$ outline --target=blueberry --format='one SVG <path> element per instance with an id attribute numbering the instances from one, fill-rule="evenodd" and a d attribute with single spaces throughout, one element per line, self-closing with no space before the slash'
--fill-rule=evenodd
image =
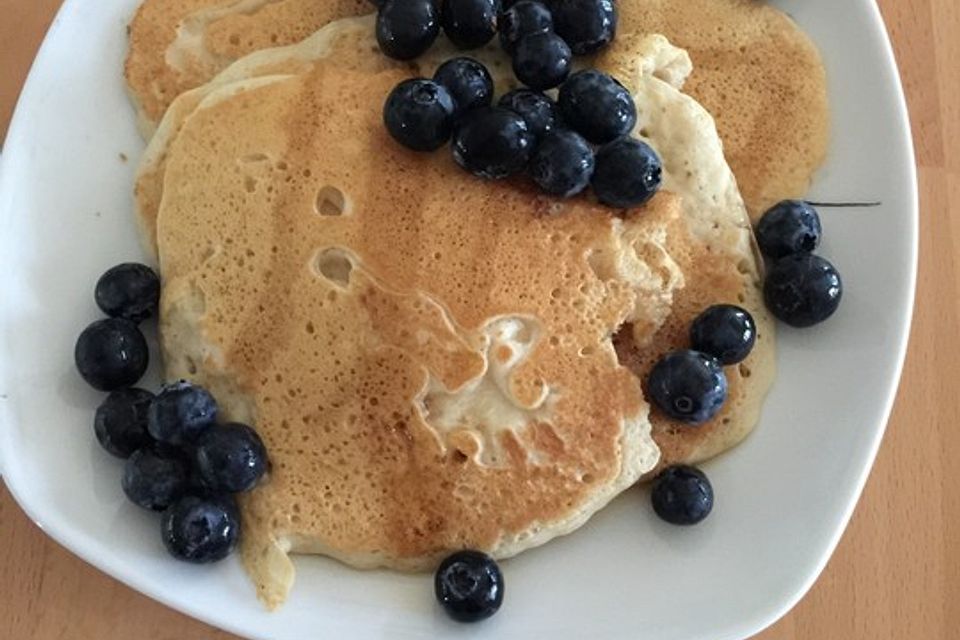
<path id="1" fill-rule="evenodd" d="M 135 384 L 142 376 L 148 367 L 149 359 L 149 351 L 145 338 L 134 322 L 121 318 L 109 318 L 91 323 L 81 334 L 76 342 L 74 355 L 76 367 L 85 381 L 96 389 L 103 391 L 110 391 Z"/>
<path id="2" fill-rule="evenodd" d="M 534 138 L 524 120 L 517 113 L 497 107 L 485 107 L 473 111 L 467 114 L 454 133 L 452 147 L 455 160 L 463 168 L 480 177 L 495 179 L 503 178 L 522 170 L 528 162 L 534 142 Z"/>
<path id="3" fill-rule="evenodd" d="M 604 144 L 631 132 L 636 123 L 637 113 L 635 104 L 627 89 L 611 76 L 593 69 L 587 69 L 575 73 L 564 83 L 559 92 L 558 101 L 559 111 L 566 124 L 595 144 Z"/>
<path id="4" fill-rule="evenodd" d="M 202 434 L 195 444 L 194 455 L 195 464 L 203 481 L 203 485 L 213 491 L 232 493 L 243 492 L 252 489 L 267 469 L 267 455 L 266 450 L 258 434 L 249 426 L 236 423 L 231 423 L 213 427 Z"/>
<path id="5" fill-rule="evenodd" d="M 100 277 L 95 288 L 95 301 L 99 308 L 109 316 L 125 318 L 137 323 L 154 315 L 158 308 L 160 296 L 160 280 L 156 273 L 148 266 L 136 263 L 124 263 L 110 269 Z"/>
<path id="6" fill-rule="evenodd" d="M 512 58 L 512 67 L 515 75 L 522 83 L 536 90 L 543 90 L 555 87 L 562 83 L 569 75 L 572 61 L 572 55 L 569 47 L 560 37 L 551 32 L 541 32 L 525 36 L 518 42 Z"/>
<path id="7" fill-rule="evenodd" d="M 691 325 L 690 336 L 692 348 L 716 358 L 724 365 L 732 365 L 743 361 L 749 354 L 755 344 L 756 336 L 756 326 L 753 318 L 747 310 L 733 305 L 722 304 L 712 306 L 699 315 Z"/>
<path id="8" fill-rule="evenodd" d="M 656 193 L 660 186 L 662 178 L 662 167 L 660 159 L 650 146 L 636 139 L 624 137 L 602 146 L 596 153 L 596 165 L 591 184 L 599 200 L 606 205 L 619 208 L 629 208 L 644 204 Z"/>
<path id="9" fill-rule="evenodd" d="M 499 9 L 499 4 L 497 0 L 442 0 L 442 22 L 444 31 L 453 44 L 462 49 L 471 49 L 479 47 L 490 41 L 497 32 L 497 16 Z"/>
<path id="10" fill-rule="evenodd" d="M 185 496 L 170 506 L 163 514 L 161 521 L 162 540 L 169 553 L 179 560 L 195 563 L 208 563 L 221 560 L 229 555 L 236 546 L 240 536 L 241 526 L 238 510 L 232 496 L 199 497 L 195 496 Z"/>
<path id="11" fill-rule="evenodd" d="M 488 618 L 497 612 L 502 603 L 504 592 L 504 580 L 497 563 L 483 552 L 465 550 L 455 553 L 444 560 L 435 574 L 435 593 L 438 601 L 449 616 L 460 622 L 475 622 Z"/>
<path id="12" fill-rule="evenodd" d="M 218 410 L 217 404 L 211 395 L 203 388 L 186 381 L 181 380 L 164 386 L 151 404 L 148 411 L 148 428 L 150 435 L 158 441 L 174 445 L 180 445 L 193 442 L 215 422 Z"/>
<path id="13" fill-rule="evenodd" d="M 767 307 L 777 318 L 791 326 L 803 328 L 815 325 L 829 318 L 837 309 L 841 301 L 843 288 L 840 274 L 830 262 L 818 256 L 810 254 L 796 254 L 779 259 L 768 273 L 764 285 L 764 294 Z"/>
<path id="14" fill-rule="evenodd" d="M 774 206 L 765 213 L 757 225 L 756 233 L 758 244 L 762 253 L 771 258 L 776 259 L 789 255 L 801 253 L 811 253 L 819 246 L 822 233 L 821 222 L 815 209 L 804 201 L 786 200 Z"/>
<path id="15" fill-rule="evenodd" d="M 655 480 L 652 492 L 652 502 L 655 511 L 660 518 L 674 525 L 692 525 L 703 521 L 710 513 L 713 507 L 714 499 L 713 489 L 706 475 L 700 470 L 690 466 L 679 465 L 668 468 L 661 472 Z"/>
<path id="16" fill-rule="evenodd" d="M 129 500 L 143 508 L 158 511 L 164 510 L 185 493 L 188 487 L 189 475 L 189 466 L 187 460 L 177 451 L 169 447 L 149 445 L 134 452 L 125 463 L 122 479 L 122 488 Z"/>
<path id="17" fill-rule="evenodd" d="M 517 44 L 523 37 L 532 34 L 553 30 L 553 22 L 550 11 L 543 3 L 533 0 L 522 0 L 511 7 L 505 9 L 499 16 L 499 37 L 502 48 L 509 54 L 513 54 Z"/>
<path id="18" fill-rule="evenodd" d="M 680 350 L 670 353 L 657 362 L 648 377 L 648 391 L 652 402 L 671 418 L 694 425 L 701 424 L 713 418 L 721 408 L 727 396 L 727 381 L 721 365 L 715 358 L 693 350 Z"/>
<path id="19" fill-rule="evenodd" d="M 525 88 L 519 88 L 502 95 L 497 106 L 513 111 L 523 118 L 532 134 L 539 139 L 555 128 L 559 120 L 556 103 L 545 94 Z"/>
<path id="20" fill-rule="evenodd" d="M 593 53 L 609 44 L 615 37 L 618 19 L 615 3 L 611 0 L 551 0 L 551 8 L 556 32 L 568 43 L 574 54 L 581 55 Z"/>
<path id="21" fill-rule="evenodd" d="M 574 132 L 562 129 L 547 134 L 541 141 L 531 160 L 529 170 L 535 182 L 547 193 L 555 196 L 568 197 L 583 191 L 589 184 L 594 168 L 594 154 L 592 149 L 584 139 Z"/>
<path id="22" fill-rule="evenodd" d="M 433 0 L 386 0 L 379 9 L 376 24 L 376 38 L 381 49 L 387 56 L 400 60 L 407 60 L 415 58 L 428 50 L 435 40 L 440 30 L 439 12 Z"/>
<path id="23" fill-rule="evenodd" d="M 446 88 L 434 81 L 425 79 L 411 79 L 402 82 L 393 89 L 386 101 L 383 114 L 385 124 L 392 137 L 404 146 L 417 151 L 433 151 L 444 145 L 450 137 L 453 125 L 455 109 L 455 102 Z"/>
<path id="24" fill-rule="evenodd" d="M 105 450 L 117 457 L 127 458 L 135 451 L 152 443 L 153 439 L 147 429 L 147 412 L 154 395 L 148 391 L 137 388 L 126 388 L 111 392 L 96 410 L 94 422 L 94 428 L 97 439 Z"/>
<path id="25" fill-rule="evenodd" d="M 444 62 L 437 70 L 434 75 L 434 81 L 445 87 L 454 99 L 456 113 L 461 114 L 476 107 L 489 106 L 492 101 L 494 86 L 492 78 L 486 67 L 478 61 L 468 57 L 457 57 Z"/>

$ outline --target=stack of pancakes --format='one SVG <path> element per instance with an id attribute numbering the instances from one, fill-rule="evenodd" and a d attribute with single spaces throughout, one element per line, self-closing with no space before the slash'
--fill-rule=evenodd
<path id="1" fill-rule="evenodd" d="M 773 376 L 773 326 L 760 297 L 761 264 L 755 254 L 748 210 L 802 192 L 824 154 L 827 121 L 823 71 L 813 47 L 786 17 L 763 4 L 736 0 L 620 0 L 621 31 L 613 46 L 591 63 L 615 74 L 634 93 L 640 114 L 636 132 L 664 159 L 664 190 L 643 208 L 617 213 L 585 197 L 562 201 L 542 195 L 522 179 L 488 183 L 461 171 L 447 153 L 418 154 L 398 146 L 382 127 L 382 101 L 393 86 L 410 75 L 428 75 L 456 51 L 443 39 L 414 63 L 398 63 L 377 52 L 373 24 L 366 0 L 179 0 L 147 0 L 133 21 L 126 75 L 150 140 L 136 185 L 139 220 L 146 245 L 159 259 L 163 280 L 161 335 L 168 377 L 193 379 L 213 391 L 228 418 L 253 423 L 268 446 L 273 468 L 264 483 L 243 499 L 243 559 L 267 605 L 282 603 L 294 579 L 289 553 L 324 553 L 356 566 L 424 570 L 455 548 L 478 548 L 503 558 L 573 530 L 625 488 L 664 465 L 704 460 L 736 444 L 754 427 Z M 670 350 L 687 346 L 688 325 L 705 307 L 718 303 L 737 303 L 754 314 L 760 333 L 754 353 L 738 367 L 727 367 L 730 398 L 715 420 L 696 428 L 672 422 L 646 403 L 641 385 L 653 363 Z M 492 45 L 470 54 L 489 66 L 500 93 L 515 86 L 508 59 Z"/>

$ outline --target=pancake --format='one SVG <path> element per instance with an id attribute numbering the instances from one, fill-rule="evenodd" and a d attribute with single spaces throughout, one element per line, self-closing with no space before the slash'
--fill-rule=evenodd
<path id="1" fill-rule="evenodd" d="M 664 163 L 664 189 L 681 195 L 690 237 L 677 235 L 670 253 L 685 261 L 688 287 L 678 298 L 684 304 L 662 309 L 645 323 L 617 335 L 618 352 L 643 381 L 655 361 L 670 349 L 687 347 L 686 331 L 693 319 L 710 304 L 727 303 L 744 305 L 756 319 L 760 336 L 756 350 L 741 367 L 727 367 L 731 396 L 720 417 L 696 429 L 670 420 L 656 411 L 653 418 L 655 436 L 664 453 L 661 464 L 697 463 L 737 445 L 757 424 L 762 403 L 774 376 L 774 322 L 764 306 L 760 290 L 761 265 L 754 248 L 749 222 L 735 179 L 724 160 L 721 144 L 709 113 L 679 90 L 693 69 L 688 55 L 658 35 L 634 39 L 634 50 L 606 60 L 625 85 L 634 87 L 640 114 L 635 133 L 659 151 Z M 372 42 L 372 17 L 339 20 L 298 45 L 254 53 L 223 72 L 212 83 L 182 96 L 174 104 L 147 150 L 136 187 L 141 227 L 147 235 L 144 242 L 150 248 L 163 189 L 164 160 L 167 147 L 197 103 L 212 92 L 231 94 L 244 85 L 243 78 L 305 70 L 316 59 L 329 58 L 339 66 L 366 72 L 408 66 L 368 52 Z M 493 45 L 473 53 L 490 67 L 501 91 L 516 85 L 502 53 Z M 452 46 L 442 38 L 431 54 L 422 58 L 414 72 L 431 75 L 435 66 L 452 54 Z"/>
<path id="2" fill-rule="evenodd" d="M 600 65 L 609 65 L 609 58 L 631 53 L 634 45 L 629 38 L 649 33 L 664 33 L 673 44 L 688 51 L 695 69 L 683 89 L 714 116 L 729 164 L 737 178 L 742 195 L 754 221 L 773 204 L 787 198 L 801 199 L 808 189 L 813 175 L 825 159 L 829 142 L 830 117 L 824 67 L 816 46 L 790 17 L 765 2 L 754 0 L 619 0 L 620 34 L 600 58 Z"/>
<path id="3" fill-rule="evenodd" d="M 182 97 L 169 112 L 145 159 L 158 209 L 143 208 L 144 229 L 157 228 L 164 285 L 161 331 L 168 377 L 190 377 L 212 388 L 230 418 L 254 422 L 267 443 L 275 466 L 267 483 L 244 500 L 244 558 L 262 598 L 272 607 L 283 600 L 294 576 L 287 552 L 324 553 L 359 567 L 430 568 L 450 550 L 470 545 L 503 558 L 572 530 L 657 463 L 657 447 L 649 438 L 651 420 L 667 462 L 700 460 L 729 446 L 751 429 L 771 376 L 773 337 L 760 300 L 749 223 L 709 114 L 677 89 L 691 68 L 688 56 L 657 35 L 637 41 L 637 98 L 645 108 L 637 130 L 659 151 L 665 163 L 666 192 L 621 219 L 585 198 L 556 202 L 523 184 L 479 182 L 454 166 L 447 153 L 420 155 L 400 149 L 383 131 L 379 109 L 388 90 L 412 70 L 372 52 L 369 18 L 332 24 L 297 47 L 261 52 L 238 63 L 212 84 Z M 748 363 L 756 373 L 748 378 L 731 368 L 731 400 L 719 419 L 699 429 L 678 426 L 647 410 L 640 385 L 646 363 L 683 342 L 676 330 L 708 304 L 742 298 L 761 324 L 762 341 Z M 500 54 L 493 47 L 479 54 L 499 76 L 507 72 Z"/>
<path id="4" fill-rule="evenodd" d="M 124 71 L 127 87 L 138 113 L 138 125 L 144 138 L 149 139 L 170 103 L 181 93 L 204 84 L 243 55 L 260 49 L 296 43 L 334 19 L 368 13 L 374 8 L 368 0 L 300 0 L 296 2 L 271 0 L 148 0 L 142 3 L 128 27 L 129 48 Z"/>
<path id="5" fill-rule="evenodd" d="M 620 24 L 618 37 L 597 64 L 612 68 L 612 59 L 626 59 L 638 40 L 651 33 L 659 33 L 690 53 L 695 70 L 684 89 L 713 115 L 748 209 L 754 219 L 779 200 L 804 196 L 812 177 L 824 160 L 829 140 L 829 114 L 824 67 L 815 46 L 787 15 L 762 1 L 752 0 L 619 0 Z M 128 84 L 141 113 L 142 130 L 148 139 L 169 104 L 182 92 L 204 84 L 236 59 L 260 49 L 297 43 L 335 18 L 368 13 L 373 8 L 369 0 L 146 0 L 131 25 L 130 50 L 126 69 Z"/>
<path id="6" fill-rule="evenodd" d="M 170 149 L 158 233 L 163 282 L 161 334 L 168 373 L 201 381 L 219 397 L 227 418 L 252 421 L 266 442 L 273 465 L 267 481 L 243 498 L 243 557 L 268 605 L 283 601 L 294 574 L 287 552 L 326 553 L 358 567 L 429 568 L 452 550 L 471 546 L 503 558 L 572 530 L 657 463 L 639 380 L 618 363 L 610 337 L 625 322 L 642 321 L 669 298 L 683 279 L 661 245 L 674 226 L 682 228 L 678 200 L 667 193 L 622 220 L 587 199 L 558 203 L 522 185 L 484 183 L 458 169 L 447 154 L 415 155 L 392 142 L 381 125 L 378 99 L 407 74 L 395 69 L 365 75 L 320 62 L 308 74 L 267 83 L 225 98 L 210 96 L 187 120 Z"/>

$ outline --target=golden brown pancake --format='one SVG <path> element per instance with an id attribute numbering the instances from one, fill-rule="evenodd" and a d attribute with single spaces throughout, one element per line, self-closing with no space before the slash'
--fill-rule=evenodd
<path id="1" fill-rule="evenodd" d="M 681 221 L 677 200 L 665 194 L 623 219 L 584 199 L 559 203 L 523 185 L 479 181 L 456 167 L 448 154 L 417 154 L 396 146 L 381 126 L 380 97 L 407 74 L 397 69 L 365 75 L 320 62 L 310 72 L 202 105 L 183 126 L 170 150 L 157 232 L 164 285 L 161 328 L 168 372 L 198 380 L 216 392 L 228 417 L 252 421 L 266 442 L 274 466 L 266 482 L 244 499 L 244 559 L 269 605 L 283 600 L 293 575 L 286 551 L 323 552 L 360 567 L 427 568 L 455 548 L 480 548 L 502 558 L 571 530 L 657 463 L 639 380 L 618 363 L 610 337 L 624 322 L 641 321 L 681 282 L 660 244 Z"/>
<path id="2" fill-rule="evenodd" d="M 716 121 L 728 162 L 737 178 L 742 195 L 754 220 L 775 202 L 787 198 L 801 198 L 808 190 L 813 174 L 822 164 L 828 148 L 830 119 L 824 65 L 814 44 L 790 17 L 765 2 L 753 0 L 620 0 L 618 4 L 620 19 L 618 36 L 599 62 L 633 48 L 630 38 L 649 33 L 664 33 L 673 44 L 688 51 L 695 69 L 683 89 L 703 105 Z"/>
<path id="3" fill-rule="evenodd" d="M 130 94 L 137 108 L 139 125 L 144 138 L 149 139 L 170 103 L 181 93 L 204 84 L 240 57 L 263 48 L 294 44 L 335 19 L 369 13 L 374 6 L 367 0 L 164 0 L 144 0 L 129 26 L 129 50 L 125 65 L 125 76 Z"/>
<path id="4" fill-rule="evenodd" d="M 746 379 L 731 369 L 731 401 L 716 421 L 698 429 L 674 426 L 654 413 L 652 419 L 666 462 L 701 460 L 734 443 L 750 430 L 772 376 L 772 334 L 761 306 L 748 220 L 709 114 L 677 88 L 690 70 L 689 58 L 658 36 L 637 41 L 637 99 L 648 108 L 637 129 L 664 157 L 666 188 L 684 194 L 683 206 L 667 192 L 622 219 L 584 198 L 561 202 L 538 195 L 522 183 L 479 182 L 455 167 L 446 153 L 420 155 L 398 148 L 383 131 L 379 113 L 385 94 L 412 71 L 371 51 L 368 19 L 339 22 L 297 47 L 257 54 L 226 71 L 218 81 L 177 101 L 144 160 L 156 208 L 143 209 L 145 230 L 156 224 L 165 286 L 161 325 L 168 376 L 193 378 L 212 388 L 231 418 L 254 422 L 266 441 L 275 465 L 268 482 L 244 501 L 244 559 L 269 605 L 281 603 L 294 577 L 286 552 L 325 553 L 355 565 L 424 569 L 450 550 L 471 545 L 504 557 L 572 530 L 656 463 L 640 385 L 647 363 L 682 343 L 682 328 L 707 305 L 739 299 L 757 316 L 764 339 L 751 359 L 758 374 Z M 504 62 L 485 59 L 496 72 Z"/>

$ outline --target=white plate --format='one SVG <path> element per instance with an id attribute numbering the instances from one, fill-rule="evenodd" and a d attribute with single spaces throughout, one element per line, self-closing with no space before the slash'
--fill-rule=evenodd
<path id="1" fill-rule="evenodd" d="M 645 638 L 649 640 L 741 639 L 760 630 L 785 613 L 809 588 L 832 552 L 853 509 L 875 455 L 891 407 L 905 350 L 914 291 L 917 232 L 916 180 L 905 105 L 889 43 L 874 0 L 784 0 L 780 2 L 819 43 L 828 66 L 835 130 L 829 160 L 810 195 L 817 200 L 882 200 L 875 209 L 822 210 L 826 238 L 821 251 L 838 265 L 847 286 L 843 305 L 833 320 L 813 330 L 780 332 L 779 375 L 756 434 L 735 451 L 706 466 L 718 494 L 715 512 L 701 527 L 674 529 L 652 517 L 647 489 L 630 490 L 578 532 L 505 563 L 507 598 L 501 613 L 485 624 L 464 628 L 447 621 L 434 604 L 430 577 L 353 571 L 323 558 L 299 559 L 297 583 L 288 604 L 274 615 L 263 611 L 235 558 L 215 567 L 190 567 L 168 559 L 159 541 L 157 518 L 125 503 L 118 483 L 121 464 L 99 451 L 91 432 L 92 413 L 101 396 L 84 386 L 73 369 L 72 350 L 77 333 L 98 315 L 90 292 L 97 276 L 114 262 L 143 258 L 135 237 L 131 190 L 134 167 L 142 148 L 121 79 L 126 27 L 137 0 L 67 0 L 44 44 L 26 86 L 8 136 L 0 173 L 0 452 L 5 481 L 23 508 L 47 533 L 81 557 L 138 590 L 181 611 L 244 636 L 276 640 L 456 637 L 521 638 Z"/>

